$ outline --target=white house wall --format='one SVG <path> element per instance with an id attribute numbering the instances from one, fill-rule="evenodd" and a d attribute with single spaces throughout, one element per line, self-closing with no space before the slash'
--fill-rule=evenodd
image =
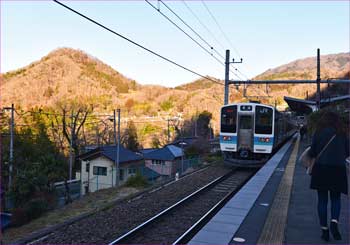
<path id="1" fill-rule="evenodd" d="M 113 178 L 112 175 L 112 167 L 116 163 L 105 157 L 101 156 L 89 161 L 82 161 L 81 172 L 81 192 L 84 196 L 86 193 L 85 189 L 88 184 L 88 180 L 90 180 L 89 187 L 89 192 L 94 192 L 98 190 L 112 187 L 112 179 L 113 181 L 113 186 L 117 185 L 116 184 L 116 169 L 117 168 L 113 167 Z M 119 180 L 119 184 L 125 183 L 128 178 L 135 174 L 128 174 L 128 168 L 137 168 L 142 165 L 142 161 L 134 161 L 136 162 L 123 163 L 123 167 L 119 169 L 123 169 L 123 180 Z M 99 176 L 93 174 L 93 166 L 106 167 L 107 169 L 107 176 L 97 175 Z M 90 171 L 86 173 L 86 164 L 90 162 Z M 90 177 L 89 175 L 90 172 Z"/>
<path id="2" fill-rule="evenodd" d="M 82 161 L 82 170 L 81 174 L 82 180 L 82 193 L 85 194 L 85 186 L 86 186 L 88 181 L 89 181 L 89 185 L 88 183 L 90 193 L 91 192 L 95 192 L 96 190 L 108 188 L 112 187 L 112 174 L 111 161 L 108 159 L 104 157 L 99 157 L 90 161 Z M 106 176 L 98 175 L 98 176 L 93 174 L 93 168 L 94 166 L 105 167 L 107 168 L 107 174 Z M 89 174 L 86 170 L 86 164 L 89 163 L 90 165 Z M 115 185 L 115 180 L 113 180 L 113 185 Z"/>

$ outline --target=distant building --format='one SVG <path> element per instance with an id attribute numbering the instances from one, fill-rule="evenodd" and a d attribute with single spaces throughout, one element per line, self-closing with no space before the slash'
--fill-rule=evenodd
<path id="1" fill-rule="evenodd" d="M 98 147 L 79 156 L 81 163 L 81 171 L 80 175 L 81 181 L 81 192 L 83 196 L 87 192 L 93 192 L 97 190 L 111 187 L 116 185 L 116 170 L 117 146 L 105 146 L 101 147 Z M 119 184 L 124 184 L 129 177 L 135 175 L 139 171 L 148 175 L 153 175 L 148 171 L 144 171 L 144 163 L 142 155 L 131 151 L 121 146 L 120 145 L 119 154 Z"/>
<path id="2" fill-rule="evenodd" d="M 177 169 L 181 163 L 181 158 L 183 155 L 183 150 L 180 148 L 176 146 L 172 145 L 168 145 L 163 148 L 154 150 L 144 154 L 143 156 L 145 160 L 145 165 L 149 168 L 161 175 L 170 176 L 174 176 L 177 170 Z"/>

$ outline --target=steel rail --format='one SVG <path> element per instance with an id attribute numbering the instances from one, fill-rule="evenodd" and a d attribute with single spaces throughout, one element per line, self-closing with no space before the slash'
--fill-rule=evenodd
<path id="1" fill-rule="evenodd" d="M 118 243 L 119 242 L 135 233 L 137 231 L 149 224 L 158 218 L 172 210 L 194 196 L 203 191 L 216 184 L 222 180 L 226 178 L 233 173 L 236 169 L 233 170 L 229 172 L 229 173 L 215 179 L 206 185 L 177 202 L 171 206 L 167 208 L 138 226 L 109 243 L 108 245 L 113 245 Z"/>
<path id="2" fill-rule="evenodd" d="M 205 214 L 194 224 L 185 232 L 174 242 L 173 241 L 172 245 L 182 244 L 186 244 L 188 242 L 189 238 L 192 238 L 192 234 L 196 232 L 205 224 L 207 219 L 213 216 L 227 201 L 227 199 L 230 199 L 239 189 L 239 187 L 230 192 L 224 197 L 216 204 Z M 240 185 L 240 186 L 244 185 L 245 182 Z"/>

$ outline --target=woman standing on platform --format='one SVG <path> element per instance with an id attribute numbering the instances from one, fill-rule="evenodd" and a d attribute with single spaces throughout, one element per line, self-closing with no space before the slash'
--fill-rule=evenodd
<path id="1" fill-rule="evenodd" d="M 349 155 L 349 142 L 342 122 L 340 118 L 336 113 L 327 111 L 322 115 L 317 127 L 316 131 L 312 139 L 312 143 L 310 153 L 311 157 L 315 157 L 316 161 L 313 167 L 311 175 L 311 183 L 310 188 L 318 191 L 318 212 L 322 233 L 321 238 L 326 241 L 329 241 L 329 232 L 327 218 L 327 213 L 328 193 L 330 194 L 331 206 L 331 216 L 330 229 L 334 239 L 337 240 L 342 240 L 338 227 L 341 205 L 341 193 L 346 194 L 348 193 L 347 177 L 346 170 L 346 159 Z"/>

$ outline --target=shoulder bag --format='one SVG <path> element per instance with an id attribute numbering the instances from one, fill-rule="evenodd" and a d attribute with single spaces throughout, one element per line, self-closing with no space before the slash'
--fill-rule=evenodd
<path id="1" fill-rule="evenodd" d="M 311 175 L 312 169 L 316 161 L 321 155 L 325 150 L 327 147 L 336 136 L 337 135 L 333 135 L 332 137 L 315 158 L 310 157 L 310 154 L 311 146 L 307 147 L 301 155 L 300 154 L 299 160 L 307 170 L 307 174 Z"/>

